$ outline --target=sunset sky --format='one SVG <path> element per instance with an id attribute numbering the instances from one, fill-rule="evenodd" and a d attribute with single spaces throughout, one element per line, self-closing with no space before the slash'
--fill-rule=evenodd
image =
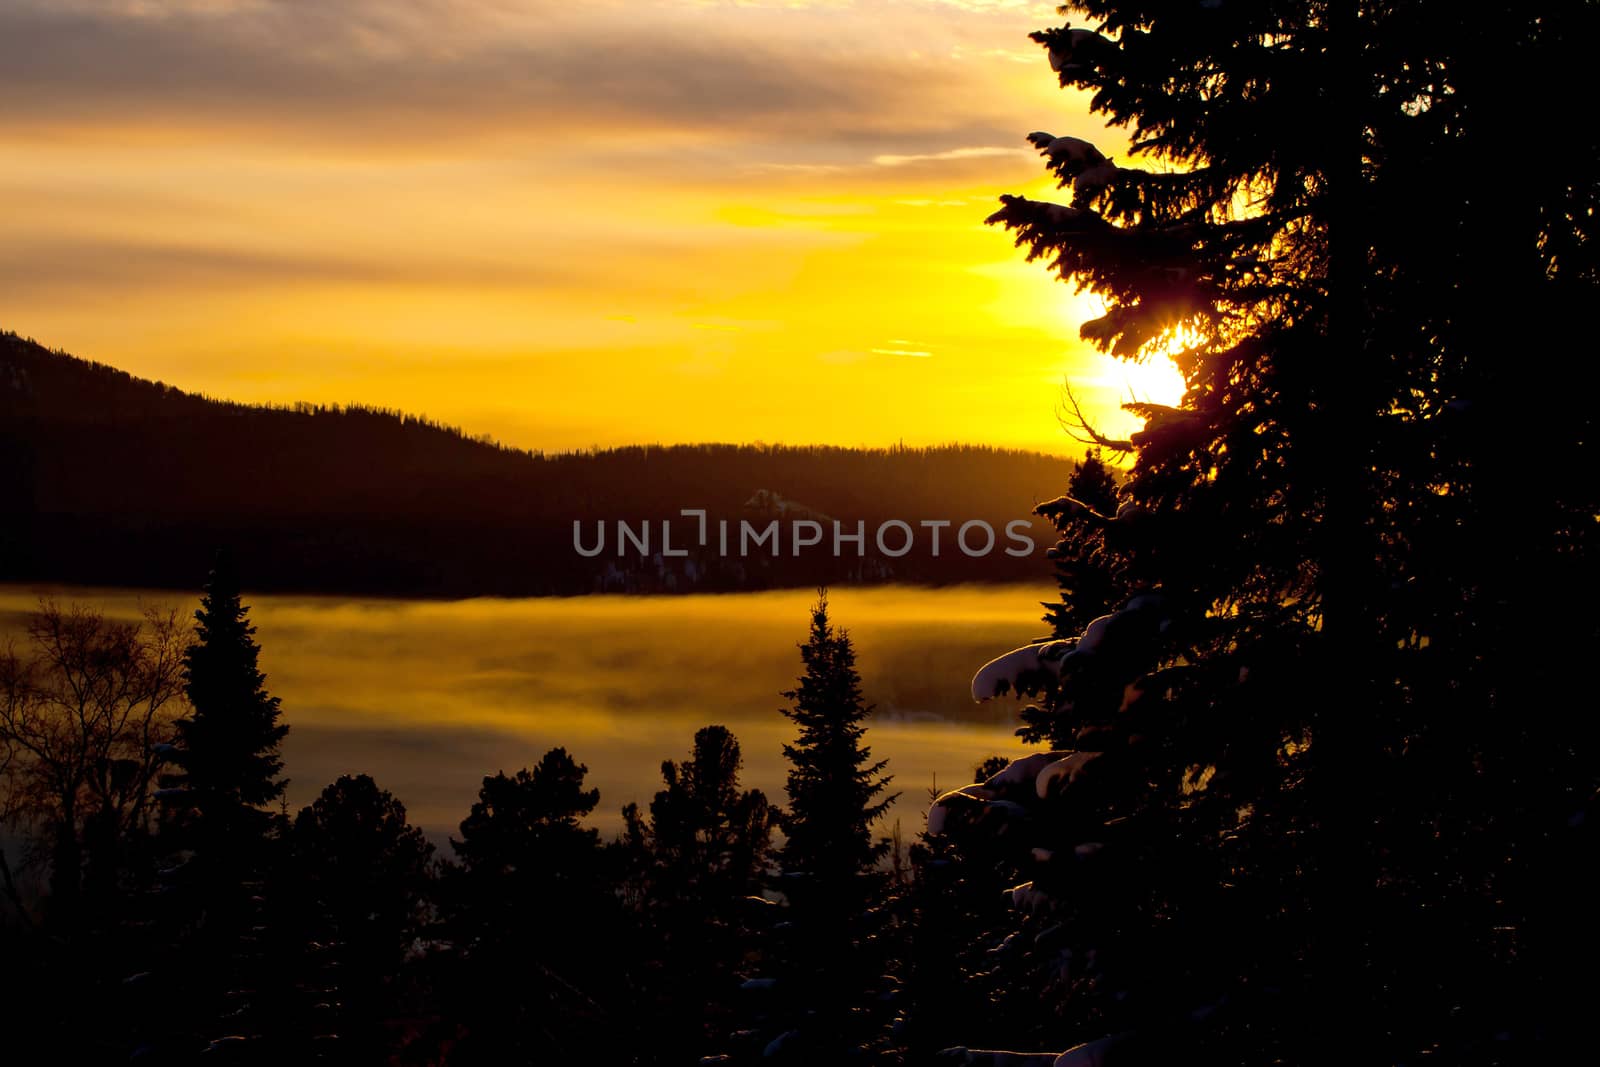
<path id="1" fill-rule="evenodd" d="M 1023 135 L 1034 128 L 1085 136 L 1120 155 L 1122 138 L 1101 128 L 1082 95 L 1060 91 L 1029 31 L 1061 22 L 1051 5 L 1000 0 L 876 0 L 773 3 L 655 0 L 0 0 L 0 328 L 182 387 L 240 400 L 362 402 L 419 411 L 523 447 L 558 449 L 647 441 L 752 440 L 860 444 L 960 440 L 1072 450 L 1055 417 L 1064 375 L 1112 431 L 1128 429 L 1117 398 L 1173 399 L 1172 375 L 1100 358 L 1075 338 L 1094 305 L 1015 251 L 1006 232 L 981 225 L 1001 192 L 1058 198 Z"/>

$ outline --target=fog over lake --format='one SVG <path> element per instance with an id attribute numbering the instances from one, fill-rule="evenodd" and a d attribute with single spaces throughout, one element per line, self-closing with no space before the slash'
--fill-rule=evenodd
<path id="1" fill-rule="evenodd" d="M 721 722 L 736 732 L 744 753 L 743 781 L 782 803 L 786 765 L 780 748 L 795 732 L 779 711 L 802 666 L 796 644 L 805 638 L 814 590 L 715 595 L 423 601 L 245 594 L 262 648 L 261 666 L 291 728 L 284 749 L 290 803 L 298 809 L 341 773 L 368 773 L 405 803 L 411 820 L 440 840 L 466 815 L 483 775 L 530 766 L 551 746 L 562 745 L 589 768 L 588 783 L 602 792 L 591 822 L 609 836 L 620 827 L 619 809 L 630 800 L 646 806 L 660 783 L 660 762 L 685 757 L 699 726 Z M 830 591 L 830 615 L 854 638 L 865 694 L 877 709 L 866 738 L 876 757 L 886 757 L 902 800 L 888 819 L 903 818 L 907 837 L 916 831 L 935 775 L 942 789 L 968 780 L 973 766 L 988 754 L 1017 752 L 1015 700 L 973 704 L 968 688 L 972 672 L 990 657 L 1045 633 L 1039 605 L 1053 590 L 1040 586 L 838 588 Z M 169 592 L 75 589 L 41 590 L 0 586 L 0 632 L 21 644 L 22 615 L 36 606 L 41 592 L 131 618 L 145 605 L 175 605 L 189 615 L 198 599 Z"/>

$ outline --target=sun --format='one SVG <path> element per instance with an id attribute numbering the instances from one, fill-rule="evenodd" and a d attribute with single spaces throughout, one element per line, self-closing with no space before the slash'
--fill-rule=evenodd
<path id="1" fill-rule="evenodd" d="M 1118 406 L 1131 402 L 1156 404 L 1175 407 L 1180 406 L 1188 386 L 1172 356 L 1195 346 L 1201 340 L 1193 329 L 1185 325 L 1169 331 L 1138 359 L 1127 359 L 1100 352 L 1092 352 L 1090 365 L 1069 384 L 1085 386 L 1099 393 L 1101 403 L 1110 400 Z M 1071 308 L 1071 315 L 1080 323 L 1086 311 L 1090 317 L 1106 314 L 1107 305 L 1099 295 L 1090 295 Z M 1106 420 L 1109 426 L 1131 421 L 1135 428 L 1144 420 L 1119 412 L 1117 417 Z"/>
<path id="2" fill-rule="evenodd" d="M 1182 373 L 1168 354 L 1152 354 L 1137 362 L 1111 357 L 1104 357 L 1114 365 L 1105 369 L 1105 379 L 1121 383 L 1120 393 L 1126 400 L 1176 406 L 1180 404 L 1187 388 Z"/>
<path id="3" fill-rule="evenodd" d="M 1064 395 L 1064 405 L 1059 414 L 1069 427 L 1087 419 L 1087 427 L 1092 433 L 1113 439 L 1126 439 L 1145 425 L 1145 419 L 1123 407 L 1133 402 L 1178 407 L 1187 391 L 1183 376 L 1169 355 L 1158 351 L 1135 361 L 1095 352 L 1086 373 L 1068 375 Z"/>

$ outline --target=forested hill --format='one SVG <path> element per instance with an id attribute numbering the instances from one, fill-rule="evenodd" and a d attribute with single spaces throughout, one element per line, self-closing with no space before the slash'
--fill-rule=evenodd
<path id="1" fill-rule="evenodd" d="M 0 579 L 192 588 L 203 578 L 216 547 L 230 546 L 253 586 L 270 589 L 451 596 L 758 588 L 830 581 L 983 581 L 1041 577 L 1053 530 L 1034 521 L 1032 557 L 1007 556 L 1005 525 L 1064 489 L 1073 464 L 1065 457 L 973 446 L 908 449 L 711 445 L 631 448 L 547 455 L 510 449 L 415 416 L 363 407 L 263 407 L 217 401 L 70 356 L 9 333 L 0 335 Z M 762 546 L 738 556 L 739 520 L 763 526 L 776 516 L 785 525 L 779 555 Z M 954 529 L 972 518 L 986 521 L 997 533 L 994 549 L 974 559 L 955 549 Z M 897 559 L 878 553 L 873 531 L 894 518 L 913 527 L 913 549 Z M 822 521 L 825 543 L 792 555 L 789 525 L 795 516 Z M 848 532 L 866 522 L 866 557 L 831 554 L 834 519 Z M 650 550 L 618 552 L 617 521 L 652 526 Z M 603 522 L 606 551 L 587 559 L 574 549 L 574 520 L 591 550 Z M 662 519 L 673 520 L 672 549 L 689 548 L 689 556 L 658 558 Z M 697 546 L 698 522 L 678 514 L 686 507 L 710 512 L 708 546 Z M 921 520 L 948 520 L 937 557 Z M 717 518 L 730 522 L 733 542 L 726 557 L 717 549 Z M 898 551 L 905 534 L 891 531 L 887 546 Z"/>

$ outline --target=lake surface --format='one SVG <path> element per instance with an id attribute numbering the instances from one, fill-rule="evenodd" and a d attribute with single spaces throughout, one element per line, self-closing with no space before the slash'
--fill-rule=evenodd
<path id="1" fill-rule="evenodd" d="M 562 745 L 589 768 L 588 783 L 602 791 L 592 822 L 610 837 L 620 826 L 620 807 L 633 800 L 645 807 L 660 784 L 660 762 L 687 756 L 695 730 L 711 722 L 727 725 L 742 742 L 745 782 L 782 804 L 786 765 L 780 748 L 795 732 L 779 711 L 802 666 L 796 645 L 806 637 L 813 591 L 790 591 L 715 595 L 411 601 L 247 594 L 269 690 L 280 698 L 290 730 L 283 750 L 291 804 L 300 808 L 341 773 L 367 773 L 406 804 L 410 818 L 439 843 L 466 816 L 483 776 L 534 764 L 549 747 Z M 901 800 L 881 828 L 900 818 L 908 839 L 919 829 L 930 789 L 968 782 L 974 765 L 993 753 L 1019 754 L 1015 701 L 972 702 L 970 676 L 987 659 L 1045 633 L 1039 604 L 1053 589 L 1041 586 L 839 588 L 830 592 L 830 616 L 852 634 L 867 699 L 877 706 L 866 738 L 876 757 L 887 757 Z M 136 617 L 142 605 L 179 605 L 187 614 L 198 601 L 166 591 L 45 589 L 60 601 L 92 604 L 116 616 Z M 16 634 L 41 590 L 0 586 L 0 633 Z"/>

